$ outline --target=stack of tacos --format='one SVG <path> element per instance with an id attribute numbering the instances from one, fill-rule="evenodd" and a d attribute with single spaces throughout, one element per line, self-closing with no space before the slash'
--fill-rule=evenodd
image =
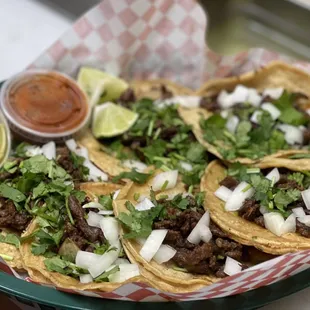
<path id="1" fill-rule="evenodd" d="M 113 103 L 104 103 L 107 107 L 115 104 L 136 116 L 130 127 L 114 136 L 106 135 L 93 127 L 74 140 L 67 141 L 60 149 L 52 142 L 42 147 L 21 144 L 0 172 L 0 217 L 1 237 L 0 254 L 14 268 L 27 270 L 34 281 L 51 283 L 64 288 L 90 289 L 111 291 L 127 282 L 141 281 L 161 290 L 178 293 L 193 291 L 281 254 L 310 248 L 310 154 L 308 146 L 310 140 L 309 97 L 310 75 L 282 63 L 275 63 L 257 71 L 240 76 L 208 82 L 196 92 L 167 81 L 159 80 L 128 83 L 122 82 L 122 91 L 93 96 L 87 93 L 92 104 L 97 104 L 106 97 L 113 98 Z"/>

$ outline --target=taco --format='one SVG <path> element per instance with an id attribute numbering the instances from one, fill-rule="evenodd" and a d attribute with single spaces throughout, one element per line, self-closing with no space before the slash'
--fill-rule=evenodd
<path id="1" fill-rule="evenodd" d="M 189 110 L 179 107 L 179 113 L 186 123 L 193 126 L 193 132 L 200 143 L 205 146 L 207 150 L 219 158 L 229 162 L 240 162 L 246 164 L 251 164 L 262 168 L 271 166 L 275 158 L 284 165 L 289 165 L 293 167 L 297 164 L 310 168 L 310 162 L 304 159 L 309 157 L 308 147 L 310 135 L 309 125 L 310 121 L 309 113 L 310 103 L 309 99 L 310 93 L 309 89 L 310 75 L 292 66 L 277 61 L 258 70 L 238 76 L 209 81 L 198 91 L 198 95 L 202 97 L 199 108 Z"/>
<path id="2" fill-rule="evenodd" d="M 111 138 L 99 137 L 95 138 L 90 131 L 81 136 L 77 142 L 88 149 L 90 158 L 98 167 L 113 177 L 120 176 L 120 178 L 133 180 L 148 167 L 152 166 L 158 168 L 179 170 L 183 177 L 183 182 L 189 186 L 198 185 L 207 161 L 207 154 L 203 146 L 198 143 L 191 130 L 190 126 L 186 125 L 178 115 L 177 104 L 185 105 L 198 104 L 200 98 L 192 96 L 192 92 L 188 89 L 171 82 L 161 80 L 133 82 L 116 102 L 130 111 L 137 113 L 138 117 L 134 124 L 124 133 Z"/>
<path id="3" fill-rule="evenodd" d="M 129 255 L 144 268 L 140 270 L 147 270 L 149 277 L 157 277 L 168 283 L 174 283 L 176 293 L 179 287 L 187 287 L 187 291 L 192 291 L 215 282 L 228 275 L 234 274 L 254 264 L 271 258 L 274 256 L 262 253 L 251 247 L 245 246 L 238 242 L 231 240 L 227 234 L 209 218 L 209 212 L 203 209 L 204 192 L 192 194 L 177 188 L 172 196 L 161 190 L 154 192 L 149 186 L 145 186 L 149 192 L 148 197 L 141 200 L 138 196 L 136 200 L 117 200 L 114 204 L 114 208 L 117 219 L 121 222 L 123 230 L 122 242 Z M 259 257 L 258 253 L 261 254 L 259 261 L 252 260 Z M 134 183 L 131 189 L 132 193 L 136 187 Z M 154 177 L 152 187 L 156 183 Z"/>
<path id="4" fill-rule="evenodd" d="M 297 172 L 286 168 L 277 168 L 269 169 L 249 168 L 240 164 L 235 164 L 227 168 L 217 160 L 210 163 L 201 182 L 201 190 L 206 191 L 206 200 L 205 209 L 209 210 L 212 220 L 233 239 L 247 245 L 255 247 L 265 252 L 278 255 L 310 248 L 309 196 L 310 176 L 308 171 Z"/>

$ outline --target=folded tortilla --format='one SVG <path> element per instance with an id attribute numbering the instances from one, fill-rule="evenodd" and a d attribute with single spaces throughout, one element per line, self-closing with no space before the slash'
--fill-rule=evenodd
<path id="1" fill-rule="evenodd" d="M 267 88 L 273 88 L 282 87 L 290 92 L 300 92 L 306 95 L 310 98 L 310 75 L 299 69 L 290 65 L 277 61 L 270 64 L 255 71 L 236 76 L 226 78 L 211 80 L 204 85 L 197 91 L 196 95 L 203 97 L 217 95 L 221 90 L 233 91 L 235 87 L 239 84 L 262 91 Z M 262 168 L 266 168 L 274 166 L 291 168 L 298 167 L 303 167 L 303 169 L 310 169 L 310 163 L 309 159 L 289 159 L 290 156 L 296 154 L 310 153 L 308 150 L 285 150 L 254 160 L 244 157 L 235 159 L 228 162 L 239 162 L 243 164 L 250 164 L 256 167 Z M 203 137 L 203 132 L 200 127 L 200 120 L 209 118 L 213 113 L 203 108 L 187 109 L 180 106 L 179 114 L 186 123 L 193 126 L 193 131 L 198 141 L 211 153 L 221 159 L 223 159 L 217 147 L 207 142 Z M 306 110 L 310 108 L 310 100 L 303 100 L 300 104 L 302 109 Z"/>
<path id="2" fill-rule="evenodd" d="M 228 234 L 230 238 L 238 242 L 246 245 L 253 246 L 264 252 L 272 254 L 279 255 L 302 250 L 310 249 L 310 238 L 307 238 L 295 233 L 288 233 L 279 237 L 272 233 L 268 230 L 254 223 L 244 219 L 235 212 L 226 211 L 224 207 L 225 203 L 215 196 L 214 193 L 220 186 L 219 182 L 221 182 L 226 176 L 226 168 L 217 159 L 209 164 L 201 181 L 201 191 L 205 191 L 205 209 L 209 210 L 211 219 L 224 231 Z M 278 167 L 277 165 L 272 167 Z"/>

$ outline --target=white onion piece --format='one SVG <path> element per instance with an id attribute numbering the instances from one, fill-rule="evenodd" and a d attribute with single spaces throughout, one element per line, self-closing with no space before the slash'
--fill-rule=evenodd
<path id="1" fill-rule="evenodd" d="M 260 122 L 260 118 L 262 114 L 262 111 L 256 110 L 252 115 L 250 119 L 251 122 L 254 123 L 259 124 Z"/>
<path id="2" fill-rule="evenodd" d="M 237 85 L 233 92 L 230 94 L 233 99 L 234 102 L 237 103 L 243 103 L 247 101 L 249 94 L 249 89 L 243 85 Z"/>
<path id="3" fill-rule="evenodd" d="M 302 144 L 303 142 L 303 131 L 299 128 L 298 127 L 286 124 L 280 124 L 279 126 L 278 124 L 278 129 L 280 129 L 285 135 L 285 139 L 287 143 L 292 145 L 295 144 Z"/>
<path id="4" fill-rule="evenodd" d="M 225 210 L 228 211 L 235 211 L 239 210 L 242 206 L 245 200 L 252 197 L 253 196 L 255 191 L 254 191 L 253 187 L 249 188 L 249 184 L 246 182 L 241 182 L 234 190 L 226 202 L 225 206 Z M 248 188 L 246 191 L 242 191 L 247 188 Z"/>
<path id="5" fill-rule="evenodd" d="M 114 200 L 116 200 L 121 190 L 120 189 L 116 191 L 115 191 L 112 198 Z"/>
<path id="6" fill-rule="evenodd" d="M 85 147 L 79 147 L 74 151 L 72 152 L 74 152 L 79 156 L 80 156 L 87 160 L 89 159 L 88 152 L 87 148 Z"/>
<path id="7" fill-rule="evenodd" d="M 237 261 L 228 256 L 226 258 L 224 269 L 224 273 L 230 276 L 234 275 L 242 271 L 242 267 L 240 263 Z"/>
<path id="8" fill-rule="evenodd" d="M 83 251 L 79 250 L 81 251 L 78 251 L 75 259 L 75 263 L 78 267 L 86 269 L 88 269 L 92 266 L 95 265 L 98 260 L 100 260 L 101 257 L 102 256 L 94 253 Z"/>
<path id="9" fill-rule="evenodd" d="M 310 117 L 310 109 L 307 109 L 306 112 Z"/>
<path id="10" fill-rule="evenodd" d="M 85 160 L 83 165 L 88 168 L 89 168 L 89 175 L 88 179 L 91 181 L 95 181 L 95 182 L 100 180 L 101 179 L 103 181 L 107 181 L 108 179 L 108 175 L 102 171 L 93 164 L 88 160 Z"/>
<path id="11" fill-rule="evenodd" d="M 227 110 L 222 110 L 220 113 L 221 117 L 226 119 L 228 117 L 229 113 L 229 111 Z"/>
<path id="12" fill-rule="evenodd" d="M 88 214 L 88 216 L 86 220 L 88 225 L 93 227 L 97 227 L 100 228 L 100 222 L 103 218 L 103 216 L 98 214 L 99 213 L 96 213 L 92 211 L 91 210 Z"/>
<path id="13" fill-rule="evenodd" d="M 157 230 L 153 230 L 142 247 L 139 253 L 145 260 L 149 262 L 154 256 L 162 244 L 165 238 L 168 231 L 167 229 L 159 229 Z"/>
<path id="14" fill-rule="evenodd" d="M 199 225 L 200 238 L 203 242 L 208 243 L 212 238 L 212 234 L 209 227 L 202 225 L 200 227 Z"/>
<path id="15" fill-rule="evenodd" d="M 295 216 L 298 218 L 306 216 L 304 209 L 302 207 L 298 207 L 293 209 L 292 208 L 292 212 L 296 215 Z"/>
<path id="16" fill-rule="evenodd" d="M 302 191 L 301 190 L 301 195 L 306 206 L 309 211 L 310 209 L 310 187 L 309 189 Z"/>
<path id="17" fill-rule="evenodd" d="M 166 182 L 167 181 L 168 183 L 166 187 L 165 186 L 165 190 L 168 189 L 174 188 L 176 186 L 178 175 L 178 170 L 173 170 L 169 171 L 160 173 L 154 177 L 152 184 L 152 189 L 155 191 L 161 190 Z"/>
<path id="18" fill-rule="evenodd" d="M 291 233 L 297 232 L 296 231 L 296 219 L 295 214 L 292 213 L 285 221 L 283 225 L 282 226 L 281 231 L 282 229 L 282 234 Z"/>
<path id="19" fill-rule="evenodd" d="M 117 244 L 113 244 L 110 249 L 101 256 L 100 257 L 96 262 L 88 268 L 88 270 L 92 277 L 95 278 L 97 277 L 107 270 L 115 261 L 118 257 L 120 250 L 121 247 L 119 241 Z"/>
<path id="20" fill-rule="evenodd" d="M 121 258 L 117 258 L 119 259 L 116 259 L 114 263 L 115 265 L 126 264 L 130 264 L 129 260 L 127 259 Z"/>
<path id="21" fill-rule="evenodd" d="M 111 245 L 118 242 L 120 230 L 118 221 L 113 217 L 103 217 L 100 222 L 100 226 L 102 230 L 105 237 Z"/>
<path id="22" fill-rule="evenodd" d="M 51 160 L 56 158 L 56 145 L 54 141 L 51 141 L 45 144 L 41 147 L 42 151 L 42 153 L 47 159 Z"/>
<path id="23" fill-rule="evenodd" d="M 120 270 L 113 274 L 109 276 L 109 282 L 123 282 L 129 279 L 140 275 L 139 266 L 136 264 L 120 264 L 119 266 Z"/>
<path id="24" fill-rule="evenodd" d="M 305 216 L 298 218 L 298 221 L 304 224 L 309 227 L 310 227 L 310 215 L 305 215 Z"/>
<path id="25" fill-rule="evenodd" d="M 139 172 L 143 172 L 147 167 L 147 165 L 142 162 L 135 160 L 126 160 L 122 162 L 123 166 L 130 169 L 135 169 Z"/>
<path id="26" fill-rule="evenodd" d="M 208 227 L 210 223 L 210 216 L 208 211 L 206 211 L 202 217 L 200 219 L 187 238 L 188 241 L 193 244 L 199 244 L 199 243 L 201 240 L 201 233 L 200 228 L 201 226 L 205 226 Z"/>
<path id="27" fill-rule="evenodd" d="M 269 172 L 266 176 L 267 180 L 268 179 L 275 184 L 276 183 L 280 180 L 280 174 L 278 169 L 276 168 L 275 168 Z"/>
<path id="28" fill-rule="evenodd" d="M 257 107 L 259 106 L 262 99 L 262 98 L 261 94 L 260 96 L 256 89 L 250 88 L 249 90 L 248 88 L 248 93 L 247 102 L 249 102 L 252 106 Z"/>
<path id="29" fill-rule="evenodd" d="M 219 94 L 217 98 L 217 101 L 221 108 L 225 109 L 230 108 L 234 106 L 234 102 L 232 100 L 231 96 L 224 90 L 222 90 Z"/>
<path id="30" fill-rule="evenodd" d="M 145 244 L 146 240 L 145 238 L 136 238 L 135 241 L 142 246 Z"/>
<path id="31" fill-rule="evenodd" d="M 270 212 L 268 208 L 264 206 L 261 205 L 259 209 L 260 213 L 263 215 Z"/>
<path id="32" fill-rule="evenodd" d="M 148 210 L 156 206 L 151 202 L 151 200 L 147 198 L 146 198 L 143 200 L 135 206 L 136 209 L 140 211 Z"/>
<path id="33" fill-rule="evenodd" d="M 264 221 L 266 229 L 267 229 L 273 233 L 278 236 L 281 236 L 282 234 L 282 227 L 285 221 L 284 220 L 283 216 L 277 212 L 271 212 L 263 215 L 264 217 Z"/>
<path id="34" fill-rule="evenodd" d="M 187 171 L 191 171 L 193 170 L 193 166 L 189 163 L 182 161 L 179 162 L 181 167 L 182 168 Z"/>
<path id="35" fill-rule="evenodd" d="M 42 149 L 38 146 L 30 145 L 25 147 L 25 152 L 26 156 L 31 157 L 38 155 L 42 155 Z"/>
<path id="36" fill-rule="evenodd" d="M 239 118 L 236 116 L 234 115 L 229 118 L 228 119 L 225 126 L 226 126 L 227 130 L 232 133 L 235 133 L 237 127 L 239 123 Z"/>
<path id="37" fill-rule="evenodd" d="M 233 191 L 228 188 L 224 186 L 220 186 L 214 193 L 214 195 L 220 199 L 225 202 L 228 200 L 231 195 Z"/>
<path id="38" fill-rule="evenodd" d="M 271 116 L 273 120 L 279 119 L 277 118 L 281 115 L 281 111 L 277 108 L 276 107 L 274 104 L 270 103 L 263 103 L 261 106 L 262 109 L 268 112 Z"/>
<path id="39" fill-rule="evenodd" d="M 141 202 L 142 201 L 146 198 L 149 198 L 149 196 L 144 195 L 140 195 L 137 201 L 137 202 Z"/>
<path id="40" fill-rule="evenodd" d="M 102 210 L 104 210 L 104 208 L 100 203 L 96 202 L 90 202 L 82 206 L 82 208 L 92 208 Z"/>
<path id="41" fill-rule="evenodd" d="M 80 282 L 84 284 L 93 282 L 93 279 L 91 275 L 89 274 L 84 274 L 80 275 Z"/>
<path id="42" fill-rule="evenodd" d="M 153 258 L 156 263 L 161 264 L 162 264 L 169 261 L 169 260 L 173 258 L 177 251 L 175 249 L 168 245 L 162 244 L 156 253 Z"/>
<path id="43" fill-rule="evenodd" d="M 68 139 L 70 140 L 66 140 L 65 143 L 69 150 L 73 152 L 75 152 L 77 148 L 77 145 L 74 139 Z"/>
<path id="44" fill-rule="evenodd" d="M 160 99 L 155 101 L 154 104 L 158 105 L 158 107 L 162 108 L 166 106 L 175 105 L 179 105 L 186 108 L 190 109 L 193 108 L 197 108 L 199 107 L 201 98 L 197 96 L 177 96 L 163 100 Z"/>
<path id="45" fill-rule="evenodd" d="M 98 212 L 100 215 L 107 216 L 112 215 L 115 213 L 111 210 L 102 210 Z"/>
<path id="46" fill-rule="evenodd" d="M 272 98 L 273 99 L 279 99 L 281 96 L 284 90 L 284 88 L 280 87 L 278 88 L 268 88 L 263 91 L 263 95 L 264 97 L 268 96 Z"/>

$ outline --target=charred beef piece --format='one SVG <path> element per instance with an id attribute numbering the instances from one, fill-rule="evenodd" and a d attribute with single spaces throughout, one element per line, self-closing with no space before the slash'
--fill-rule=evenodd
<path id="1" fill-rule="evenodd" d="M 303 136 L 303 143 L 304 145 L 308 145 L 310 142 L 310 130 L 308 127 L 305 131 L 304 129 Z"/>
<path id="2" fill-rule="evenodd" d="M 241 217 L 249 221 L 253 221 L 262 214 L 259 212 L 260 205 L 256 203 L 256 201 L 252 199 L 246 199 L 241 208 L 239 209 L 238 214 Z"/>
<path id="3" fill-rule="evenodd" d="M 296 223 L 296 232 L 305 237 L 310 238 L 310 227 L 309 227 L 303 223 L 301 223 L 297 218 Z"/>
<path id="4" fill-rule="evenodd" d="M 215 241 L 215 243 L 218 248 L 217 250 L 216 248 L 216 252 L 220 252 L 217 254 L 223 254 L 226 256 L 228 256 L 237 260 L 240 260 L 242 257 L 242 245 L 233 241 L 227 239 L 227 240 L 221 238 L 217 238 Z"/>
<path id="5" fill-rule="evenodd" d="M 215 223 L 211 221 L 209 227 L 213 236 L 215 237 L 226 238 L 228 237 L 226 233 L 221 230 Z"/>
<path id="6" fill-rule="evenodd" d="M 57 148 L 57 156 L 58 154 L 57 160 L 57 164 L 61 166 L 68 174 L 72 176 L 74 182 L 76 183 L 83 182 L 84 180 L 83 175 L 79 168 L 76 168 L 71 158 L 70 151 L 67 147 L 60 147 L 62 148 Z"/>
<path id="7" fill-rule="evenodd" d="M 237 186 L 239 183 L 234 177 L 230 176 L 226 176 L 219 184 L 222 186 L 224 186 L 232 190 L 234 190 Z"/>
<path id="8" fill-rule="evenodd" d="M 167 88 L 163 83 L 160 88 L 161 94 L 161 99 L 168 99 L 172 97 L 173 97 L 173 93 L 169 90 Z"/>
<path id="9" fill-rule="evenodd" d="M 105 240 L 102 230 L 96 227 L 90 227 L 87 223 L 85 219 L 85 212 L 84 210 L 75 196 L 71 195 L 70 194 L 68 202 L 70 210 L 75 221 L 75 224 L 78 229 L 82 232 L 85 238 L 86 239 L 92 243 L 97 241 L 102 242 L 106 241 Z"/>
<path id="10" fill-rule="evenodd" d="M 88 241 L 84 238 L 82 231 L 81 231 L 70 223 L 69 221 L 66 221 L 64 225 L 64 233 L 62 239 L 62 243 L 66 238 L 70 238 L 70 240 L 74 242 L 79 249 L 84 250 L 89 245 Z"/>
<path id="11" fill-rule="evenodd" d="M 27 212 L 23 211 L 18 212 L 13 202 L 4 198 L 0 197 L 0 227 L 10 228 L 15 229 L 19 231 L 22 231 L 26 229 L 31 219 L 31 218 Z"/>
<path id="12" fill-rule="evenodd" d="M 171 140 L 178 132 L 178 128 L 176 127 L 170 127 L 168 128 L 163 128 L 160 134 L 160 137 L 164 140 Z"/>
<path id="13" fill-rule="evenodd" d="M 212 112 L 215 112 L 220 110 L 220 107 L 218 103 L 217 102 L 217 96 L 212 96 L 214 97 L 202 97 L 200 101 L 200 107 L 208 110 Z"/>
<path id="14" fill-rule="evenodd" d="M 256 217 L 254 220 L 255 223 L 260 226 L 264 228 L 265 228 L 264 218 L 263 215 L 259 215 L 261 216 Z"/>
<path id="15" fill-rule="evenodd" d="M 6 179 L 11 179 L 15 176 L 14 175 L 8 172 L 4 171 L 5 172 L 1 172 L 0 175 L 0 182 L 3 181 L 8 180 Z"/>
<path id="16" fill-rule="evenodd" d="M 128 88 L 122 93 L 118 100 L 119 103 L 124 106 L 128 108 L 130 107 L 130 104 L 136 102 L 136 100 L 137 100 L 133 89 L 132 88 Z"/>
<path id="17" fill-rule="evenodd" d="M 303 186 L 298 185 L 298 183 L 294 180 L 292 180 L 288 179 L 288 176 L 284 174 L 282 174 L 280 175 L 280 179 L 276 184 L 276 185 L 278 188 L 287 189 L 297 189 L 301 191 L 305 190 L 304 189 Z"/>

